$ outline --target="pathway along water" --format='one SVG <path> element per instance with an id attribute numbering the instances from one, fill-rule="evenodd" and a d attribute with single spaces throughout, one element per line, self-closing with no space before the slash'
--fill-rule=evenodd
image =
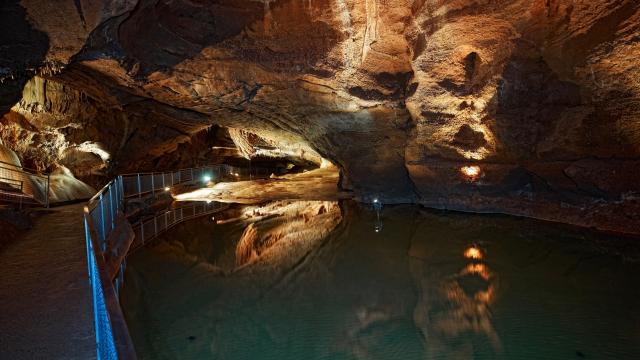
<path id="1" fill-rule="evenodd" d="M 49 210 L 40 210 L 44 213 L 36 219 L 34 226 L 22 237 L 11 242 L 0 251 L 0 359 L 92 359 L 96 357 L 93 323 L 91 291 L 87 279 L 87 268 L 82 209 L 83 204 L 59 207 Z"/>
<path id="2" fill-rule="evenodd" d="M 376 234 L 376 213 L 347 201 L 337 208 L 324 203 L 311 213 L 300 209 L 315 209 L 308 202 L 296 208 L 291 202 L 282 206 L 294 209 L 288 214 L 275 205 L 263 205 L 246 210 L 244 219 L 217 224 L 209 218 L 185 223 L 169 231 L 154 245 L 131 256 L 122 302 L 139 358 L 143 359 L 528 359 L 636 359 L 640 354 L 640 270 L 638 239 L 626 239 L 538 221 L 511 217 L 427 211 L 414 206 L 385 207 L 382 217 L 385 226 Z M 238 254 L 248 258 L 238 263 Z"/>

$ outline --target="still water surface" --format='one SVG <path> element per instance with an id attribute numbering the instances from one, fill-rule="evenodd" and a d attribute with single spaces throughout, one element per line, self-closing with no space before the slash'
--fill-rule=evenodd
<path id="1" fill-rule="evenodd" d="M 253 217 L 217 224 L 208 217 L 174 227 L 164 238 L 130 257 L 121 303 L 140 359 L 576 359 L 640 359 L 640 264 L 637 259 L 639 239 L 627 239 L 564 226 L 505 216 L 464 214 L 429 211 L 413 206 L 386 207 L 378 223 L 374 210 L 351 203 L 323 205 L 304 203 L 277 204 L 252 210 Z"/>

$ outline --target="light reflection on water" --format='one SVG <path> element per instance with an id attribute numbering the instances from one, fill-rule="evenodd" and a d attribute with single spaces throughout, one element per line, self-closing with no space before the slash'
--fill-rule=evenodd
<path id="1" fill-rule="evenodd" d="M 209 217 L 175 228 L 164 237 L 169 239 L 130 258 L 122 302 L 140 359 L 582 359 L 640 359 L 640 265 L 636 262 L 624 262 L 615 253 L 618 244 L 627 240 L 513 217 L 430 212 L 412 206 L 386 207 L 383 212 L 384 231 L 374 232 L 378 223 L 375 211 L 351 203 L 311 202 L 272 203 L 250 210 L 252 218 L 215 224 Z"/>

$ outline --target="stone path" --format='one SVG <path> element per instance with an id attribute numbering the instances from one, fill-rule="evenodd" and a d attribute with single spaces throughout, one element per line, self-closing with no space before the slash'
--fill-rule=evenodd
<path id="1" fill-rule="evenodd" d="M 93 324 L 91 292 L 88 280 L 82 209 L 83 204 L 56 207 L 37 219 L 33 228 L 22 237 L 14 240 L 0 250 L 0 359 L 96 359 Z"/>

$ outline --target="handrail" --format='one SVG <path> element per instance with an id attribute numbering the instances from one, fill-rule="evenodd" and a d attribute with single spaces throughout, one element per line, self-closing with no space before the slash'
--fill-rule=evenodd
<path id="1" fill-rule="evenodd" d="M 132 225 L 135 236 L 135 240 L 129 250 L 130 254 L 147 244 L 163 232 L 168 230 L 178 224 L 191 219 L 220 211 L 226 209 L 230 206 L 228 203 L 212 202 L 203 202 L 199 203 L 193 203 L 169 210 L 160 214 L 157 214 L 152 217 L 140 220 Z"/>
<path id="2" fill-rule="evenodd" d="M 120 175 L 123 180 L 123 188 L 124 198 L 136 196 L 140 197 L 144 194 L 150 193 L 155 194 L 156 191 L 164 191 L 166 187 L 172 187 L 176 185 L 208 180 L 215 180 L 214 172 L 218 176 L 222 176 L 231 171 L 229 165 L 215 165 L 192 168 L 181 169 L 169 172 L 150 172 Z"/>
<path id="3" fill-rule="evenodd" d="M 10 185 L 18 185 L 20 186 L 20 190 L 22 190 L 22 186 L 24 182 L 20 180 L 17 180 L 12 178 L 0 177 L 0 182 Z"/>
<path id="4" fill-rule="evenodd" d="M 136 359 L 135 351 L 119 302 L 117 294 L 107 272 L 102 252 L 99 252 L 100 246 L 97 240 L 99 236 L 88 217 L 90 210 L 85 206 L 85 228 L 89 275 L 92 291 L 97 358 L 100 360 L 105 359 L 122 359 L 131 360 Z"/>
<path id="5" fill-rule="evenodd" d="M 124 173 L 120 175 L 124 177 L 131 176 L 143 175 L 156 174 L 168 174 L 193 170 L 209 168 L 215 167 L 224 168 L 233 168 L 233 166 L 225 164 L 216 164 L 212 165 L 205 165 L 179 169 L 171 171 L 160 171 L 158 172 L 154 171 L 150 171 L 134 173 Z"/>
<path id="6" fill-rule="evenodd" d="M 248 169 L 240 168 L 224 164 L 213 165 L 181 169 L 169 172 L 152 172 L 128 174 L 119 175 L 122 179 L 123 194 L 125 198 L 137 196 L 141 198 L 143 194 L 160 192 L 177 185 L 202 182 L 206 183 L 210 181 L 218 181 L 222 179 L 232 179 L 236 180 L 245 176 L 254 177 L 268 177 L 271 173 L 268 168 L 255 167 Z"/>
<path id="7" fill-rule="evenodd" d="M 86 204 L 84 216 L 89 278 L 92 290 L 97 355 L 98 359 L 121 359 L 125 360 L 136 359 L 135 351 L 122 314 L 118 299 L 119 289 L 122 283 L 126 262 L 121 263 L 115 286 L 108 275 L 104 261 L 104 254 L 108 251 L 107 239 L 116 226 L 117 212 L 124 212 L 124 202 L 126 198 L 165 190 L 167 186 L 174 186 L 187 183 L 216 181 L 224 178 L 235 179 L 247 175 L 245 170 L 227 165 L 222 164 L 177 170 L 172 172 L 127 174 L 117 176 L 93 196 Z M 160 233 L 183 221 L 219 210 L 229 205 L 217 203 L 213 205 L 193 205 L 193 212 L 185 214 L 185 208 L 178 208 L 153 217 L 154 229 L 152 236 L 145 239 L 144 227 L 149 222 L 145 220 L 139 223 L 141 234 L 135 233 L 143 244 Z M 249 171 L 249 177 L 254 172 L 260 176 L 269 176 L 269 169 L 253 168 Z M 131 247 L 131 251 L 143 246 L 135 242 Z M 165 219 L 160 221 L 160 227 L 158 227 L 158 219 Z"/>
<path id="8" fill-rule="evenodd" d="M 0 191 L 0 200 L 14 203 L 19 202 L 21 207 L 25 198 L 32 200 L 34 203 L 39 204 L 45 207 L 49 207 L 49 199 L 50 185 L 49 176 L 43 176 L 39 174 L 27 172 L 20 166 L 2 161 L 0 161 L 0 182 L 11 186 L 13 182 L 21 182 L 21 187 L 20 191 L 23 196 L 7 191 Z"/>
<path id="9" fill-rule="evenodd" d="M 23 171 L 29 173 L 29 172 L 33 172 L 33 175 L 36 176 L 41 176 L 42 178 L 42 175 L 38 175 L 36 169 L 27 168 L 20 165 L 15 165 L 15 164 L 3 161 L 0 160 L 0 165 L 6 165 L 21 169 Z"/>
<path id="10" fill-rule="evenodd" d="M 121 177 L 117 177 L 100 190 L 87 204 L 84 209 L 85 238 L 86 242 L 89 279 L 92 291 L 95 335 L 96 339 L 96 350 L 98 359 L 120 359 L 129 360 L 136 359 L 135 351 L 120 307 L 117 294 L 106 270 L 104 259 L 108 236 L 115 227 L 117 212 L 123 210 L 123 200 L 121 188 L 122 181 Z"/>

